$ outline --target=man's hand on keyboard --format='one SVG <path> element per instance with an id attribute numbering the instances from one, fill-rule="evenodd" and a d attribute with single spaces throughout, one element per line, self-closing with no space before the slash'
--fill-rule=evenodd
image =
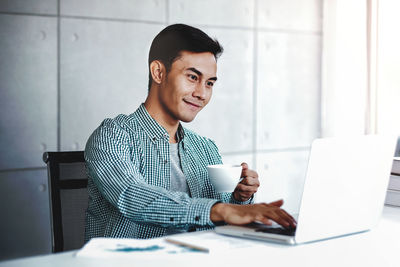
<path id="1" fill-rule="evenodd" d="M 280 208 L 283 204 L 283 200 L 279 200 L 269 203 L 263 203 L 247 205 L 239 205 L 223 203 L 217 203 L 212 207 L 210 217 L 213 222 L 219 222 L 223 221 L 229 224 L 238 225 L 242 225 L 258 221 L 263 223 L 267 225 L 271 225 L 273 220 L 285 228 L 295 228 L 297 223 L 293 217 L 284 210 Z"/>

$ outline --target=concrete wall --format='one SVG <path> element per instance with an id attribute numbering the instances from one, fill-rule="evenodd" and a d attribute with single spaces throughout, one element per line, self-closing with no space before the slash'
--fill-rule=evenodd
<path id="1" fill-rule="evenodd" d="M 188 127 L 215 140 L 226 163 L 240 163 L 244 161 L 259 172 L 262 186 L 257 197 L 257 201 L 268 201 L 284 197 L 288 211 L 297 211 L 310 142 L 320 135 L 320 76 L 322 0 L 285 1 L 279 0 L 202 0 L 185 1 L 181 0 L 100 0 L 0 0 L 0 213 L 3 217 L 0 221 L 0 259 L 47 253 L 51 250 L 48 206 L 47 175 L 41 156 L 44 151 L 83 150 L 87 138 L 105 117 L 112 117 L 120 113 L 132 113 L 147 95 L 147 54 L 152 38 L 168 24 L 180 22 L 199 27 L 221 42 L 226 50 L 218 62 L 218 81 L 210 104 Z"/>

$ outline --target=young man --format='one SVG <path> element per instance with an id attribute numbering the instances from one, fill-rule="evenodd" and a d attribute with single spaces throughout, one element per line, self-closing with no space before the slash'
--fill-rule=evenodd
<path id="1" fill-rule="evenodd" d="M 176 24 L 167 27 L 156 36 L 151 46 L 149 56 L 149 92 L 146 101 L 132 115 L 120 115 L 113 119 L 107 119 L 96 129 L 87 142 L 85 156 L 89 177 L 88 185 L 89 197 L 89 205 L 86 217 L 86 240 L 95 237 L 115 237 L 148 238 L 181 232 L 209 229 L 217 223 L 245 224 L 255 221 L 260 221 L 270 225 L 272 219 L 286 227 L 295 227 L 295 220 L 281 208 L 282 201 L 266 204 L 251 204 L 253 196 L 259 186 L 258 175 L 244 163 L 242 174 L 244 178 L 232 193 L 217 193 L 210 183 L 206 169 L 207 165 L 222 163 L 221 157 L 214 142 L 181 126 L 180 121 L 191 122 L 200 110 L 206 106 L 211 97 L 213 86 L 217 79 L 217 58 L 222 52 L 222 46 L 200 30 L 183 24 Z"/>

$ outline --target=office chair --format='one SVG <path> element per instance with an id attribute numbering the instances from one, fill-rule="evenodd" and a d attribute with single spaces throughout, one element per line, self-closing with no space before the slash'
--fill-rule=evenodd
<path id="1" fill-rule="evenodd" d="M 87 176 L 85 168 L 84 151 L 72 151 L 70 152 L 45 152 L 43 155 L 43 160 L 47 165 L 50 202 L 50 208 L 52 235 L 52 252 L 59 252 L 81 248 L 84 243 L 85 219 L 85 214 L 88 204 L 87 181 Z"/>

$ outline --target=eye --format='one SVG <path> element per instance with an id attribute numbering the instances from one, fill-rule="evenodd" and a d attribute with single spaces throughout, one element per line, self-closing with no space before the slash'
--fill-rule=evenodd
<path id="1" fill-rule="evenodd" d="M 214 83 L 215 82 L 209 81 L 207 81 L 206 85 L 209 87 L 213 87 Z"/>
<path id="2" fill-rule="evenodd" d="M 198 77 L 196 75 L 192 74 L 188 74 L 188 78 L 193 81 L 197 81 L 198 79 Z"/>

